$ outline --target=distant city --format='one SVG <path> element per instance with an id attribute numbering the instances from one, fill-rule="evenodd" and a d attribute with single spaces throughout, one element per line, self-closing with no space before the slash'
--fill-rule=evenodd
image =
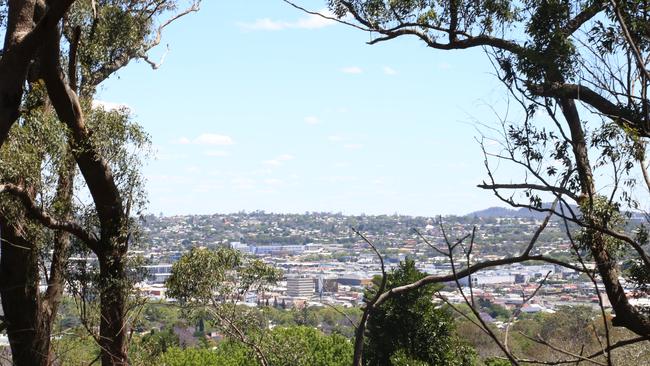
<path id="1" fill-rule="evenodd" d="M 168 217 L 150 215 L 142 218 L 142 239 L 134 252 L 146 258 L 147 280 L 139 286 L 143 293 L 154 299 L 166 299 L 165 280 L 169 277 L 173 263 L 185 252 L 193 247 L 215 248 L 225 246 L 262 259 L 284 272 L 284 280 L 263 294 L 247 293 L 243 301 L 252 306 L 273 302 L 293 306 L 333 305 L 356 306 L 360 304 L 364 289 L 380 271 L 379 259 L 366 242 L 350 228 L 356 228 L 377 247 L 389 269 L 408 258 L 413 259 L 420 270 L 429 274 L 446 275 L 452 273 L 448 258 L 437 253 L 430 245 L 444 247 L 442 227 L 451 238 L 460 238 L 476 228 L 476 238 L 471 263 L 513 256 L 523 251 L 543 219 L 543 215 L 525 210 L 518 211 L 499 208 L 492 208 L 463 216 L 417 217 L 398 215 L 368 215 L 350 216 L 328 213 L 277 214 L 260 211 L 229 214 L 174 216 Z M 471 277 L 475 296 L 511 308 L 522 304 L 524 297 L 535 291 L 540 280 L 548 275 L 545 284 L 534 298 L 522 307 L 523 312 L 554 312 L 557 307 L 565 305 L 591 304 L 598 307 L 598 298 L 591 281 L 572 270 L 557 265 L 528 263 L 505 266 L 479 272 Z M 535 253 L 571 262 L 570 245 L 565 235 L 563 222 L 551 220 L 535 246 Z M 459 303 L 463 300 L 455 285 L 451 284 L 440 291 L 449 301 Z M 636 297 L 635 302 L 650 305 L 648 298 Z M 469 278 L 463 278 L 460 285 L 468 286 Z"/>

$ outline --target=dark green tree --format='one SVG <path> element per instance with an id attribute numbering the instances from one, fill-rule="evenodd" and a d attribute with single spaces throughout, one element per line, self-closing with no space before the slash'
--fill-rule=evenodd
<path id="1" fill-rule="evenodd" d="M 372 312 L 368 320 L 364 349 L 364 364 L 370 366 L 390 366 L 395 364 L 392 360 L 400 360 L 402 365 L 404 359 L 409 359 L 429 365 L 473 365 L 474 351 L 455 336 L 453 319 L 447 311 L 439 308 L 433 303 L 433 295 L 439 288 L 431 284 L 409 292 L 394 296 Z M 427 275 L 417 269 L 413 260 L 407 259 L 387 275 L 386 290 L 399 286 L 412 283 Z M 373 280 L 373 287 L 365 293 L 367 298 L 373 297 L 380 283 L 380 278 L 376 276 Z"/>

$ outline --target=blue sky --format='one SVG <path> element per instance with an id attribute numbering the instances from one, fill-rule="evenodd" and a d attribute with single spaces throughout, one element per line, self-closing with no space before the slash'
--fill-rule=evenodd
<path id="1" fill-rule="evenodd" d="M 132 64 L 104 84 L 98 98 L 103 102 L 129 105 L 137 121 L 151 134 L 156 157 L 148 162 L 144 172 L 148 180 L 149 212 L 166 214 L 221 213 L 258 209 L 276 212 L 326 211 L 347 213 L 435 215 L 440 214 L 461 214 L 499 204 L 492 194 L 474 187 L 486 178 L 481 152 L 476 140 L 476 121 L 490 124 L 497 121 L 489 106 L 503 103 L 504 93 L 481 50 L 446 52 L 430 50 L 415 39 L 399 39 L 372 46 L 364 44 L 373 35 L 304 14 L 279 0 L 259 0 L 242 2 L 203 1 L 200 12 L 185 17 L 167 29 L 163 41 L 170 49 L 161 68 L 154 71 L 142 62 Z M 299 4 L 314 10 L 324 9 L 325 1 L 303 1 Z M 152 55 L 161 56 L 164 45 Z"/>

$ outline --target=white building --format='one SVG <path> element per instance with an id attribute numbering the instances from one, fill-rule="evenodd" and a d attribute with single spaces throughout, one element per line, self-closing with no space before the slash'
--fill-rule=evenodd
<path id="1" fill-rule="evenodd" d="M 311 297 L 314 293 L 314 279 L 307 277 L 287 277 L 287 295 L 291 297 Z"/>

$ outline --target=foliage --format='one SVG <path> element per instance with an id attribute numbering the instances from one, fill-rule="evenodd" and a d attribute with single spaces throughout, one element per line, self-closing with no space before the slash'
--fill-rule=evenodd
<path id="1" fill-rule="evenodd" d="M 219 248 L 215 250 L 210 250 L 202 248 L 194 248 L 185 254 L 173 265 L 171 275 L 167 282 L 168 296 L 176 299 L 183 304 L 214 305 L 221 302 L 232 301 L 237 302 L 242 295 L 249 291 L 257 291 L 261 292 L 269 285 L 281 278 L 281 272 L 258 259 L 244 258 L 239 251 L 226 248 Z"/>
<path id="2" fill-rule="evenodd" d="M 411 358 L 407 355 L 402 348 L 395 353 L 391 356 L 390 361 L 391 365 L 396 366 L 428 366 L 429 364 L 423 361 L 418 360 Z"/>
<path id="3" fill-rule="evenodd" d="M 89 364 L 99 356 L 99 350 L 95 342 L 82 327 L 72 330 L 68 330 L 63 337 L 53 340 L 52 345 L 56 359 L 58 364 L 65 365 L 85 365 Z"/>
<path id="4" fill-rule="evenodd" d="M 270 364 L 274 366 L 347 366 L 352 360 L 352 346 L 349 340 L 338 335 L 326 335 L 314 328 L 295 326 L 293 327 L 280 327 L 276 328 L 263 338 L 260 343 L 268 357 Z M 181 349 L 174 347 L 167 350 L 160 358 L 158 364 L 168 366 L 220 365 L 229 366 L 255 366 L 259 364 L 251 352 L 248 346 L 236 341 L 222 341 L 214 349 L 198 348 Z"/>
<path id="5" fill-rule="evenodd" d="M 184 349 L 176 348 L 172 348 L 163 354 L 159 361 L 159 365 L 170 366 L 198 366 L 209 365 L 228 364 L 226 363 L 219 363 L 220 359 L 216 352 L 208 349 L 202 349 L 190 348 Z"/>
<path id="6" fill-rule="evenodd" d="M 498 319 L 505 320 L 510 319 L 511 313 L 508 309 L 501 305 L 491 302 L 490 300 L 478 299 L 478 304 L 481 309 L 489 314 L 493 318 Z"/>
<path id="7" fill-rule="evenodd" d="M 370 366 L 392 365 L 392 356 L 397 360 L 409 359 L 432 365 L 469 365 L 473 363 L 474 353 L 470 348 L 454 335 L 454 328 L 453 319 L 449 313 L 436 307 L 432 302 L 434 292 L 438 290 L 432 286 L 426 286 L 416 290 L 396 295 L 376 309 L 371 314 L 368 323 L 364 349 L 364 362 Z M 426 275 L 416 269 L 414 260 L 407 259 L 403 262 L 397 268 L 387 275 L 387 289 L 415 282 Z M 377 276 L 373 281 L 374 286 L 366 293 L 366 297 L 371 297 L 378 287 L 379 280 Z"/>
<path id="8" fill-rule="evenodd" d="M 173 332 L 173 327 L 170 326 L 159 331 L 152 330 L 148 333 L 138 339 L 139 340 L 130 346 L 130 353 L 131 363 L 136 364 L 148 364 L 155 363 L 156 359 L 173 347 L 178 347 L 180 342 L 178 336 Z"/>
<path id="9" fill-rule="evenodd" d="M 181 305 L 185 307 L 184 316 L 200 326 L 197 331 L 202 332 L 203 325 L 207 319 L 231 339 L 235 339 L 253 348 L 258 358 L 264 357 L 251 339 L 266 329 L 268 324 L 262 313 L 240 304 L 246 294 L 253 290 L 260 298 L 267 286 L 279 280 L 282 275 L 280 271 L 258 259 L 245 257 L 237 250 L 222 247 L 214 250 L 202 248 L 194 248 L 185 254 L 173 265 L 171 275 L 166 282 L 169 297 L 177 299 Z"/>
<path id="10" fill-rule="evenodd" d="M 501 359 L 495 358 L 490 358 L 485 361 L 485 365 L 488 366 L 510 366 L 511 364 L 509 361 Z"/>
<path id="11" fill-rule="evenodd" d="M 294 326 L 292 327 L 276 327 L 265 337 L 261 340 L 261 344 L 268 358 L 271 365 L 278 366 L 346 366 L 351 363 L 353 351 L 352 344 L 348 338 L 335 334 L 327 335 L 314 328 L 302 326 Z"/>

